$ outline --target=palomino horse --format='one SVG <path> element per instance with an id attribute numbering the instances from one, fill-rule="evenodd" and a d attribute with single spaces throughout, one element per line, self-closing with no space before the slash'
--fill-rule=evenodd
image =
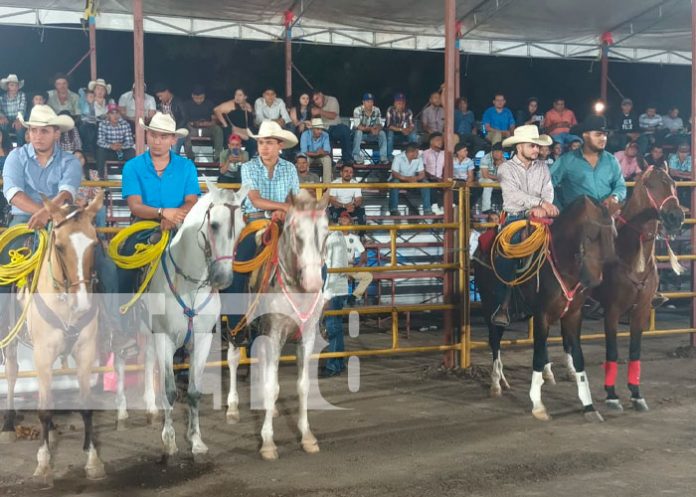
<path id="1" fill-rule="evenodd" d="M 94 250 L 99 241 L 92 221 L 104 202 L 101 190 L 85 209 L 72 206 L 58 206 L 48 199 L 44 199 L 44 206 L 49 211 L 53 225 L 46 255 L 38 275 L 37 291 L 31 296 L 24 294 L 19 299 L 32 299 L 27 316 L 27 327 L 33 348 L 34 362 L 38 378 L 38 413 L 41 424 L 41 444 L 37 455 L 38 465 L 33 475 L 44 484 L 50 485 L 53 479 L 50 460 L 49 433 L 52 426 L 52 416 L 53 402 L 52 389 L 53 364 L 60 355 L 70 353 L 76 361 L 82 415 L 85 435 L 83 449 L 87 452 L 86 475 L 88 479 L 99 479 L 105 476 L 104 468 L 94 444 L 93 433 L 92 411 L 89 407 L 91 370 L 97 357 L 98 305 L 92 299 L 92 285 L 94 281 Z M 13 391 L 17 373 L 16 354 L 8 356 L 8 404 Z"/>
<path id="2" fill-rule="evenodd" d="M 631 402 L 636 411 L 648 411 L 648 406 L 640 392 L 640 360 L 642 331 L 647 326 L 651 309 L 651 300 L 657 289 L 659 281 L 655 259 L 655 242 L 660 224 L 666 232 L 665 239 L 679 232 L 684 221 L 684 214 L 676 195 L 675 184 L 666 171 L 659 167 L 650 167 L 638 181 L 618 220 L 619 226 L 616 244 L 617 261 L 605 267 L 605 278 L 603 284 L 595 290 L 595 296 L 604 308 L 606 343 L 605 388 L 607 395 L 606 405 L 611 411 L 618 412 L 624 410 L 614 388 L 618 370 L 617 330 L 620 317 L 628 311 L 630 316 L 630 336 L 628 374 L 628 385 L 631 395 Z M 675 258 L 671 258 L 672 269 L 679 275 L 683 269 Z"/>
<path id="3" fill-rule="evenodd" d="M 319 452 L 319 445 L 309 426 L 307 410 L 310 383 L 309 376 L 309 364 L 323 307 L 322 274 L 326 239 L 328 235 L 328 219 L 325 212 L 328 204 L 328 195 L 318 202 L 304 189 L 299 194 L 292 199 L 278 243 L 277 260 L 270 260 L 271 268 L 261 268 L 261 272 L 270 270 L 266 288 L 260 288 L 264 283 L 251 284 L 250 293 L 264 292 L 263 307 L 276 312 L 260 314 L 258 329 L 261 340 L 269 346 L 254 348 L 262 351 L 258 354 L 263 386 L 263 400 L 265 416 L 261 432 L 262 438 L 261 455 L 264 460 L 274 460 L 279 457 L 273 438 L 273 419 L 279 390 L 278 373 L 281 350 L 289 336 L 302 338 L 297 347 L 299 414 L 298 425 L 301 435 L 301 447 L 308 453 Z M 229 424 L 239 420 L 238 397 L 236 389 L 236 376 L 240 358 L 239 350 L 231 340 L 228 350 L 228 360 L 230 376 L 227 417 Z"/>
<path id="4" fill-rule="evenodd" d="M 580 341 L 581 327 L 581 310 L 585 299 L 584 290 L 598 286 L 601 282 L 604 262 L 614 257 L 614 226 L 608 212 L 583 195 L 577 199 L 561 213 L 551 226 L 551 242 L 547 259 L 536 277 L 520 286 L 521 293 L 534 318 L 534 340 L 533 371 L 530 397 L 533 403 L 532 413 L 537 419 L 546 420 L 551 419 L 541 399 L 541 387 L 545 380 L 549 384 L 555 383 L 548 357 L 547 342 L 550 325 L 560 320 L 562 335 L 570 346 L 573 359 L 578 372 L 576 378 L 579 397 L 583 405 L 585 416 L 588 420 L 602 420 L 600 414 L 595 411 L 584 366 L 583 354 Z M 510 388 L 503 372 L 500 349 L 504 328 L 492 325 L 490 318 L 494 308 L 494 293 L 497 282 L 496 277 L 490 267 L 474 259 L 475 278 L 481 295 L 483 312 L 489 331 L 489 342 L 494 359 L 491 377 L 491 396 L 501 396 L 501 387 Z"/>

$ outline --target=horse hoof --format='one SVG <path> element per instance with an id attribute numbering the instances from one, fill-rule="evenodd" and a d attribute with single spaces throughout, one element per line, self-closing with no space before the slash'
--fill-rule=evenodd
<path id="1" fill-rule="evenodd" d="M 491 386 L 490 391 L 490 396 L 493 398 L 498 398 L 502 396 L 502 390 L 500 386 L 499 385 L 496 389 L 496 386 Z"/>
<path id="2" fill-rule="evenodd" d="M 584 413 L 584 417 L 587 422 L 594 423 L 599 423 L 604 422 L 604 420 L 600 413 L 596 411 L 589 411 Z"/>
<path id="3" fill-rule="evenodd" d="M 47 489 L 51 489 L 54 485 L 53 474 L 49 466 L 44 467 L 37 467 L 32 477 L 33 485 L 42 490 Z"/>
<path id="4" fill-rule="evenodd" d="M 644 398 L 632 398 L 631 400 L 633 408 L 638 412 L 645 412 L 649 411 L 649 408 Z"/>
<path id="5" fill-rule="evenodd" d="M 274 446 L 270 447 L 262 447 L 260 451 L 261 456 L 263 460 L 268 461 L 273 461 L 278 459 L 278 455 L 277 448 Z"/>
<path id="6" fill-rule="evenodd" d="M 302 448 L 306 453 L 310 454 L 314 454 L 320 452 L 320 450 L 317 439 L 313 435 L 309 435 L 303 438 L 301 444 Z"/>
<path id="7" fill-rule="evenodd" d="M 545 408 L 538 408 L 540 409 L 535 409 L 532 411 L 532 415 L 533 415 L 535 419 L 542 421 L 550 421 L 551 418 Z"/>
<path id="8" fill-rule="evenodd" d="M 86 477 L 89 480 L 98 480 L 105 479 L 106 475 L 103 464 L 97 464 L 89 467 L 85 467 Z"/>
<path id="9" fill-rule="evenodd" d="M 240 414 L 238 410 L 234 411 L 229 409 L 228 410 L 226 414 L 226 420 L 227 424 L 237 424 L 240 420 Z"/>
<path id="10" fill-rule="evenodd" d="M 623 413 L 623 407 L 621 403 L 620 399 L 608 399 L 604 402 L 609 412 L 614 414 L 618 414 Z"/>
<path id="11" fill-rule="evenodd" d="M 2 431 L 4 432 L 0 432 L 0 444 L 5 444 L 12 443 L 16 442 L 17 438 L 16 433 L 15 431 Z"/>
<path id="12" fill-rule="evenodd" d="M 206 444 L 205 444 L 201 441 L 198 442 L 192 445 L 192 454 L 195 456 L 203 456 L 207 454 L 209 450 L 209 449 Z"/>

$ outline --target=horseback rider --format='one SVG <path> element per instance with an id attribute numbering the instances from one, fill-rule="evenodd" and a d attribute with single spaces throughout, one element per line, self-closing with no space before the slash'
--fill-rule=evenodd
<path id="1" fill-rule="evenodd" d="M 525 219 L 529 216 L 539 218 L 556 217 L 559 211 L 553 203 L 554 197 L 550 174 L 545 161 L 538 159 L 540 147 L 552 145 L 552 139 L 546 135 L 539 135 L 537 126 L 526 125 L 515 129 L 513 135 L 502 142 L 504 147 L 515 147 L 515 152 L 512 158 L 503 163 L 498 169 L 497 174 L 501 185 L 505 215 L 504 226 L 518 220 Z M 508 310 L 511 296 L 511 288 L 499 280 L 496 291 L 496 301 L 497 307 L 490 319 L 495 326 L 507 327 L 510 323 Z M 513 280 L 516 263 L 515 260 L 498 257 L 495 262 L 498 274 L 507 281 Z M 512 238 L 512 243 L 519 243 L 521 239 L 521 231 Z"/>

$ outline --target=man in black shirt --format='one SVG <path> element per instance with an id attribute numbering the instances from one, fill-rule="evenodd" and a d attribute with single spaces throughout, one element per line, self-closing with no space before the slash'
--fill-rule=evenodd
<path id="1" fill-rule="evenodd" d="M 614 147 L 622 150 L 629 141 L 636 141 L 640 135 L 640 129 L 637 115 L 633 112 L 633 104 L 632 99 L 624 98 L 621 103 L 621 110 L 614 117 L 611 121 L 611 127 L 614 131 L 613 135 L 615 139 L 613 143 Z"/>
<path id="2" fill-rule="evenodd" d="M 174 95 L 169 84 L 160 83 L 155 86 L 153 93 L 155 94 L 157 105 L 157 110 L 163 114 L 170 115 L 175 121 L 176 125 L 176 129 L 187 128 L 188 118 L 183 103 L 179 98 Z M 179 137 L 174 147 L 175 153 L 179 154 L 181 149 L 185 142 L 185 137 Z"/>
<path id="3" fill-rule="evenodd" d="M 205 88 L 201 85 L 196 85 L 192 91 L 191 100 L 185 102 L 184 107 L 188 120 L 187 126 L 189 134 L 185 143 L 186 155 L 192 159 L 194 157 L 191 140 L 197 137 L 205 137 L 212 138 L 214 154 L 214 161 L 218 162 L 223 146 L 223 132 L 221 127 L 213 120 L 214 108 L 214 104 L 206 98 Z"/>

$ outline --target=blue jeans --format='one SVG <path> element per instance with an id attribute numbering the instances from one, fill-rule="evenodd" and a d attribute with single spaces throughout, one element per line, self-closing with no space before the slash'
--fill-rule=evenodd
<path id="1" fill-rule="evenodd" d="M 372 143 L 377 142 L 379 147 L 379 153 L 380 161 L 384 161 L 388 160 L 387 147 L 387 139 L 384 130 L 380 130 L 377 135 L 370 133 L 365 133 L 359 130 L 355 130 L 353 140 L 353 159 L 357 162 L 362 162 L 361 150 L 360 148 L 363 140 L 367 143 Z"/>
<path id="2" fill-rule="evenodd" d="M 331 125 L 328 130 L 331 141 L 339 141 L 341 145 L 342 162 L 352 162 L 353 159 L 351 154 L 352 150 L 351 133 L 349 128 L 343 124 Z"/>
<path id="3" fill-rule="evenodd" d="M 96 150 L 97 132 L 98 132 L 96 123 L 88 123 L 84 122 L 79 125 L 79 133 L 82 141 L 83 151 L 88 153 L 95 154 Z M 100 174 L 102 172 L 100 169 Z"/>
<path id="4" fill-rule="evenodd" d="M 518 260 L 514 259 L 509 259 L 498 256 L 495 260 L 495 266 L 498 273 L 501 277 L 510 282 L 514 277 Z M 503 304 L 510 287 L 499 280 L 497 280 L 496 291 L 496 304 L 499 305 Z M 511 223 L 525 218 L 524 214 L 512 215 L 508 214 L 503 227 L 507 226 Z M 512 243 L 519 243 L 522 238 L 522 231 L 518 231 L 511 239 Z"/>
<path id="5" fill-rule="evenodd" d="M 16 131 L 14 130 L 13 125 L 12 127 L 13 122 L 8 120 L 8 122 L 6 125 L 0 126 L 0 131 L 2 131 L 3 137 L 3 147 L 7 153 L 12 149 L 12 145 L 10 137 L 10 133 L 15 133 L 17 141 L 17 146 L 20 147 L 26 143 L 25 138 L 26 129 L 23 127 Z"/>
<path id="6" fill-rule="evenodd" d="M 343 326 L 343 316 L 327 316 L 325 319 L 326 328 L 329 342 L 327 352 L 345 352 Z M 333 372 L 341 372 L 345 367 L 345 362 L 343 358 L 333 358 L 327 360 L 324 365 L 325 370 Z M 346 296 L 336 296 L 331 299 L 329 303 L 329 310 L 342 310 L 346 301 Z"/>
<path id="7" fill-rule="evenodd" d="M 420 189 L 422 202 L 423 210 L 424 215 L 432 214 L 431 193 L 431 189 L 427 188 Z M 394 211 L 398 210 L 399 193 L 399 189 L 389 189 L 389 207 L 390 211 Z M 394 179 L 388 180 L 393 183 L 399 183 L 399 181 Z M 420 181 L 420 183 L 427 183 L 426 179 Z"/>
<path id="8" fill-rule="evenodd" d="M 256 254 L 257 248 L 254 235 L 252 234 L 241 240 L 237 246 L 236 250 L 235 261 L 243 262 L 253 259 Z M 244 294 L 248 292 L 248 286 L 250 277 L 250 273 L 241 273 L 234 271 L 232 284 L 228 287 L 220 291 L 223 294 Z M 243 315 L 232 314 L 227 315 L 228 323 L 228 328 L 233 329 L 241 320 Z"/>
<path id="9" fill-rule="evenodd" d="M 414 127 L 414 130 L 410 134 L 406 135 L 402 133 L 396 133 L 391 130 L 386 130 L 387 142 L 387 153 L 389 160 L 393 160 L 394 142 L 407 143 L 416 143 L 418 139 L 417 133 Z"/>

